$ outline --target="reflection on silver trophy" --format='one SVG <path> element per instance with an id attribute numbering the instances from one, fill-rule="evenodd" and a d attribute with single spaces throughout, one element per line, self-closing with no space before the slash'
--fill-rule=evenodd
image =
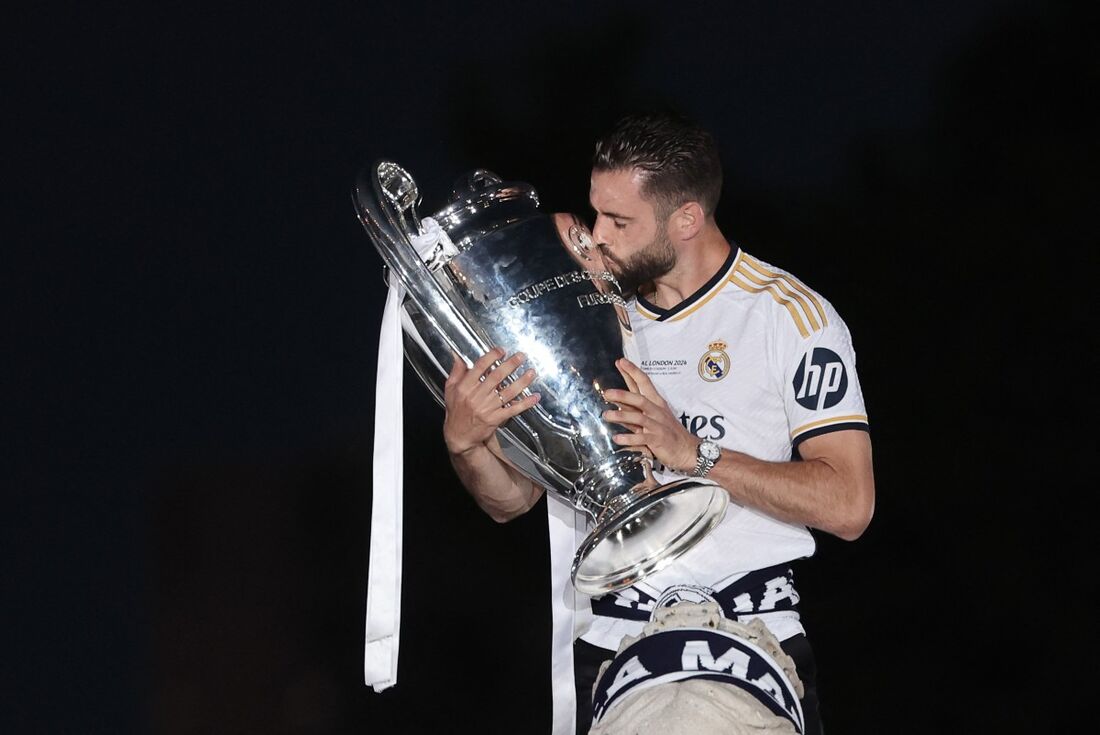
<path id="1" fill-rule="evenodd" d="M 504 181 L 488 171 L 476 170 L 460 181 L 445 207 L 424 221 L 417 215 L 420 193 L 411 175 L 395 163 L 381 161 L 360 175 L 353 196 L 358 215 L 387 267 L 387 278 L 398 278 L 408 293 L 402 305 L 405 355 L 440 404 L 454 351 L 469 365 L 496 345 L 528 357 L 513 378 L 533 367 L 539 376 L 531 389 L 541 393 L 540 403 L 500 427 L 497 434 L 508 459 L 520 472 L 587 516 L 593 528 L 575 554 L 571 579 L 579 591 L 594 596 L 629 585 L 660 569 L 694 545 L 721 521 L 729 499 L 725 491 L 708 480 L 684 479 L 661 485 L 652 477 L 651 462 L 643 453 L 618 447 L 611 438 L 624 429 L 607 423 L 601 415 L 612 406 L 602 397 L 605 388 L 627 389 L 614 363 L 622 354 L 623 332 L 630 329 L 619 288 L 613 274 L 606 269 L 586 227 L 574 215 L 540 213 L 537 193 L 527 184 Z M 423 254 L 413 244 L 423 242 L 422 230 L 433 220 L 447 236 Z"/>

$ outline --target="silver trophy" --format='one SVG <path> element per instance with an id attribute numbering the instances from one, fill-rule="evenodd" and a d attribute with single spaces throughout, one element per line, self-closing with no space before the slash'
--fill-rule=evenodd
<path id="1" fill-rule="evenodd" d="M 517 470 L 587 516 L 592 528 L 576 553 L 571 569 L 573 583 L 580 592 L 595 596 L 636 583 L 684 553 L 720 522 L 728 502 L 727 492 L 709 480 L 683 479 L 661 485 L 653 478 L 651 460 L 643 453 L 615 445 L 612 436 L 625 430 L 604 421 L 602 413 L 613 406 L 604 399 L 604 389 L 628 387 L 613 363 L 622 355 L 623 330 L 630 331 L 624 302 L 613 274 L 606 269 L 588 230 L 574 215 L 540 213 L 537 192 L 528 184 L 504 181 L 484 169 L 471 172 L 456 185 L 449 203 L 431 217 L 448 236 L 450 245 L 421 254 L 411 244 L 421 233 L 418 186 L 408 172 L 392 162 L 382 161 L 360 174 L 353 195 L 357 213 L 387 267 L 387 278 L 399 278 L 408 293 L 401 310 L 405 355 L 425 385 L 442 405 L 444 385 L 455 352 L 470 365 L 494 346 L 525 353 L 528 362 L 509 377 L 509 382 L 533 367 L 539 377 L 530 389 L 541 393 L 541 402 L 503 425 L 497 434 L 506 455 Z"/>

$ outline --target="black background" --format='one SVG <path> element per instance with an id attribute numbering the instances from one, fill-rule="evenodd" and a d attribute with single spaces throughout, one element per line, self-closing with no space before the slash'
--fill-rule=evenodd
<path id="1" fill-rule="evenodd" d="M 453 479 L 440 436 L 441 412 L 406 370 L 406 535 L 400 684 L 379 696 L 361 684 L 376 345 L 384 296 L 379 259 L 354 216 L 349 190 L 357 170 L 382 156 L 399 161 L 418 179 L 426 213 L 441 205 L 457 176 L 478 166 L 536 185 L 546 210 L 587 214 L 588 161 L 594 138 L 622 113 L 639 106 L 671 105 L 700 120 L 718 137 L 727 174 L 718 223 L 751 253 L 796 274 L 832 301 L 852 329 L 872 428 L 879 504 L 870 530 L 854 545 L 819 536 L 819 555 L 797 568 L 806 624 L 818 654 L 824 719 L 830 733 L 1057 732 L 1090 720 L 1084 671 L 1096 644 L 1087 598 L 1095 591 L 1087 497 L 1092 494 L 1093 317 L 1097 118 L 1083 103 L 1098 96 L 1095 25 L 1081 3 L 873 2 L 386 4 L 204 7 L 176 2 L 128 11 L 44 5 L 12 12 L 2 59 L 9 77 L 5 166 L 5 439 L 3 731 L 7 732 L 158 733 L 544 732 L 549 724 L 547 566 L 543 507 L 504 527 L 484 518 Z"/>

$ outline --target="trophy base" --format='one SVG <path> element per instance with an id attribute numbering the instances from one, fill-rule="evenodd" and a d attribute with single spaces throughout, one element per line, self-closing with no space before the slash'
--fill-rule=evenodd
<path id="1" fill-rule="evenodd" d="M 728 494 L 723 488 L 709 481 L 689 478 L 658 486 L 631 500 L 630 504 L 621 511 L 600 519 L 577 551 L 572 567 L 572 581 L 577 590 L 591 596 L 598 596 L 628 586 L 665 567 L 698 542 L 722 520 L 729 501 Z"/>

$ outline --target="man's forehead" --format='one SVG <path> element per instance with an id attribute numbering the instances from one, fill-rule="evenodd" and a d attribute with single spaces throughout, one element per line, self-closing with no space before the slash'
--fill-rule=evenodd
<path id="1" fill-rule="evenodd" d="M 639 169 L 627 169 L 593 170 L 590 181 L 590 199 L 594 205 L 597 200 L 627 203 L 639 203 L 645 200 L 641 190 L 647 173 Z"/>

